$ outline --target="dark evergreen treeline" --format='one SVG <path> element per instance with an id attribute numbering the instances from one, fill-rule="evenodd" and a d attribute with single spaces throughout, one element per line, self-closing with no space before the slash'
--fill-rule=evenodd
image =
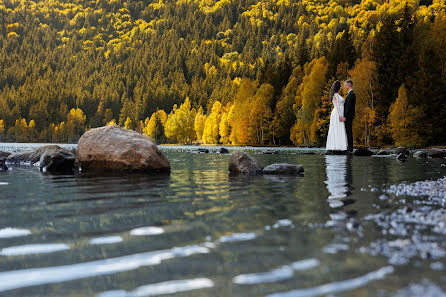
<path id="1" fill-rule="evenodd" d="M 248 110 L 261 103 L 272 112 L 255 114 L 261 124 L 246 123 L 242 113 L 226 125 L 236 135 L 236 125 L 247 125 L 252 136 L 229 137 L 231 131 L 208 133 L 205 141 L 197 130 L 198 141 L 265 144 L 323 145 L 331 106 L 327 99 L 327 92 L 334 79 L 353 78 L 358 95 L 358 115 L 355 125 L 356 143 L 363 144 L 395 143 L 416 146 L 446 143 L 446 1 L 288 1 L 282 0 L 162 1 L 115 0 L 81 1 L 22 1 L 8 0 L 0 3 L 0 136 L 3 141 L 75 141 L 84 130 L 114 121 L 143 132 L 147 128 L 148 118 L 158 110 L 169 112 L 188 97 L 195 111 L 201 106 L 209 119 L 216 101 L 223 106 L 220 113 L 229 115 L 231 106 Z M 264 86 L 272 86 L 271 92 Z M 248 105 L 239 102 L 250 101 Z"/>

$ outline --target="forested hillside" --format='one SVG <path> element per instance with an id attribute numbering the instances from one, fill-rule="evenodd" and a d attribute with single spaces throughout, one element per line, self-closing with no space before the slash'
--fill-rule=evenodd
<path id="1" fill-rule="evenodd" d="M 180 0 L 176 1 L 124 0 L 53 0 L 41 1 L 19 0 L 0 0 L 0 140 L 8 141 L 74 142 L 86 129 L 113 123 L 145 133 L 158 142 L 187 143 L 191 142 L 263 145 L 324 145 L 331 106 L 327 95 L 334 79 L 353 78 L 357 101 L 357 111 L 354 125 L 355 143 L 362 145 L 396 144 L 416 147 L 429 145 L 446 144 L 446 1 L 346 0 L 268 0 Z"/>

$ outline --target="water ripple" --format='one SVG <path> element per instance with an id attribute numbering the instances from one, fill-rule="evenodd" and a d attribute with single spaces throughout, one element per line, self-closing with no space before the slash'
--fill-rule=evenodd
<path id="1" fill-rule="evenodd" d="M 214 282 L 207 278 L 198 278 L 194 279 L 186 280 L 181 280 L 169 281 L 146 285 L 139 287 L 134 290 L 130 292 L 122 290 L 110 291 L 101 293 L 96 296 L 99 297 L 137 297 L 154 296 L 168 294 L 172 294 L 199 289 L 210 288 L 214 286 Z"/>
<path id="2" fill-rule="evenodd" d="M 0 229 L 0 238 L 7 238 L 24 236 L 32 234 L 30 233 L 32 232 L 26 229 L 10 228 L 3 228 L 5 229 Z"/>
<path id="3" fill-rule="evenodd" d="M 180 257 L 184 257 L 196 254 L 208 253 L 209 249 L 205 247 L 196 245 L 180 247 L 165 250 L 161 250 L 107 259 L 68 265 L 29 269 L 0 272 L 0 292 L 20 288 L 38 285 L 68 281 L 78 279 L 112 274 L 137 269 L 142 266 L 158 265 L 165 260 Z"/>
<path id="4" fill-rule="evenodd" d="M 50 253 L 70 249 L 69 245 L 63 244 L 31 244 L 27 245 L 15 246 L 12 247 L 4 248 L 0 251 L 0 255 L 5 256 L 11 256 L 26 255 L 33 254 Z"/>
<path id="5" fill-rule="evenodd" d="M 371 281 L 384 279 L 386 275 L 390 274 L 394 272 L 394 268 L 391 266 L 387 266 L 359 277 L 342 281 L 329 283 L 317 287 L 302 289 L 298 289 L 286 292 L 276 293 L 265 296 L 267 297 L 310 297 L 331 294 L 355 289 L 366 285 Z"/>

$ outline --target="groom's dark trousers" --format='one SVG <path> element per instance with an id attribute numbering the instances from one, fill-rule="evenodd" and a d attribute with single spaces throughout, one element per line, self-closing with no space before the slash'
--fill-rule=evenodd
<path id="1" fill-rule="evenodd" d="M 346 117 L 345 125 L 347 137 L 348 146 L 347 150 L 349 151 L 353 151 L 353 134 L 352 129 L 353 125 L 353 121 L 355 114 L 355 110 L 356 96 L 353 90 L 351 90 L 348 94 L 345 101 L 344 114 L 345 119 Z"/>

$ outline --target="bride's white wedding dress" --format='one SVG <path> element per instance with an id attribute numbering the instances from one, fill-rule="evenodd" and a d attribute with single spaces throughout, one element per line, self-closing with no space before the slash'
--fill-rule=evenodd
<path id="1" fill-rule="evenodd" d="M 333 97 L 333 103 L 334 107 L 331 113 L 330 120 L 330 124 L 327 138 L 326 149 L 328 151 L 347 151 L 347 138 L 346 134 L 345 123 L 340 121 L 339 118 L 344 116 L 344 105 L 345 101 L 343 97 L 336 92 Z"/>

